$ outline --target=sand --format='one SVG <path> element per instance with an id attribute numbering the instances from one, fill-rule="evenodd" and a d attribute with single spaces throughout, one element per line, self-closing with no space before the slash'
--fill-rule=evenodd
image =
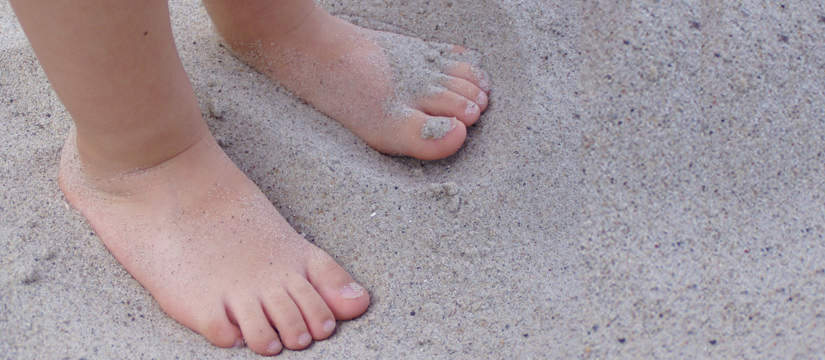
<path id="1" fill-rule="evenodd" d="M 420 130 L 421 137 L 425 139 L 440 139 L 447 135 L 452 130 L 456 127 L 457 118 L 433 117 L 429 117 Z"/>
<path id="2" fill-rule="evenodd" d="M 335 335 L 300 352 L 285 351 L 281 358 L 465 358 L 814 357 L 825 352 L 825 167 L 822 154 L 825 135 L 825 5 L 812 1 L 800 4 L 665 2 L 492 1 L 341 1 L 323 1 L 327 9 L 375 28 L 384 27 L 437 42 L 462 44 L 480 53 L 494 89 L 491 104 L 457 155 L 434 163 L 381 155 L 339 125 L 232 57 L 220 44 L 199 1 L 173 1 L 173 24 L 179 49 L 211 128 L 233 160 L 263 189 L 294 228 L 345 266 L 373 295 L 369 312 L 354 321 L 340 323 Z M 71 121 L 47 82 L 6 1 L 0 4 L 0 282 L 0 357 L 27 359 L 257 358 L 249 349 L 219 349 L 165 315 L 152 298 L 109 254 L 80 215 L 65 204 L 56 183 L 58 153 Z"/>

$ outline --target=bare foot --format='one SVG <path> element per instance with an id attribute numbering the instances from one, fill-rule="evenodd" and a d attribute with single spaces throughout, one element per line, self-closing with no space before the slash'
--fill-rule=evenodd
<path id="1" fill-rule="evenodd" d="M 475 123 L 487 106 L 490 86 L 483 72 L 467 62 L 458 61 L 471 52 L 459 46 L 432 43 L 396 34 L 364 29 L 332 16 L 316 5 L 308 6 L 307 16 L 286 32 L 283 27 L 239 24 L 226 21 L 214 10 L 210 11 L 221 33 L 239 55 L 255 68 L 271 77 L 327 115 L 339 121 L 374 148 L 384 153 L 406 155 L 428 160 L 444 158 L 456 152 L 466 139 L 466 127 Z M 270 24 L 279 19 L 266 19 Z"/>
<path id="2" fill-rule="evenodd" d="M 203 335 L 217 346 L 228 347 L 246 344 L 257 353 L 264 355 L 278 354 L 282 348 L 301 349 L 332 334 L 337 320 L 351 319 L 362 314 L 369 304 L 369 295 L 350 275 L 325 253 L 296 234 L 256 186 L 228 158 L 208 134 L 194 145 L 173 158 L 146 170 L 105 178 L 88 176 L 95 171 L 80 163 L 74 134 L 68 138 L 62 154 L 59 183 L 69 202 L 87 218 L 108 249 L 133 276 L 148 289 L 164 310 L 177 321 Z"/>

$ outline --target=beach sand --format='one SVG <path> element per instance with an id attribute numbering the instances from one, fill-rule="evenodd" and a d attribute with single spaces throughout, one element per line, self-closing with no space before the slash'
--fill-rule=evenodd
<path id="1" fill-rule="evenodd" d="M 788 357 L 825 352 L 825 158 L 822 154 L 825 134 L 825 5 L 699 5 L 694 2 L 616 3 L 534 0 L 512 1 L 365 1 L 322 1 L 333 12 L 365 26 L 465 46 L 479 52 L 493 84 L 491 103 L 459 152 L 446 160 L 430 162 L 380 155 L 344 128 L 227 53 L 198 1 L 172 1 L 172 21 L 181 58 L 191 77 L 208 124 L 234 162 L 255 181 L 297 231 L 333 256 L 370 291 L 373 301 L 366 315 L 340 324 L 334 335 L 301 352 L 285 351 L 281 358 L 491 358 Z M 72 122 L 47 82 L 7 2 L 0 3 L 0 297 L 0 357 L 20 359 L 258 358 L 248 349 L 220 349 L 165 315 L 150 295 L 111 256 L 82 217 L 66 204 L 56 184 L 59 151 Z"/>

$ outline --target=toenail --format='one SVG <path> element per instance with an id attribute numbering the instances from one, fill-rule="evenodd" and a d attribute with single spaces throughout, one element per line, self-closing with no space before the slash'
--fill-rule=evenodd
<path id="1" fill-rule="evenodd" d="M 312 338 L 310 334 L 308 333 L 302 333 L 298 338 L 298 342 L 300 346 L 305 346 L 309 345 L 312 340 Z"/>
<path id="2" fill-rule="evenodd" d="M 472 115 L 477 113 L 478 111 L 478 105 L 475 105 L 477 104 L 470 101 L 467 101 L 467 104 L 465 110 L 465 115 Z"/>
<path id="3" fill-rule="evenodd" d="M 335 321 L 330 319 L 330 320 L 325 321 L 323 325 L 323 330 L 328 333 L 333 331 L 335 327 L 336 324 Z"/>
<path id="4" fill-rule="evenodd" d="M 364 293 L 364 288 L 357 283 L 353 282 L 344 286 L 341 290 L 341 297 L 349 299 L 361 297 Z"/>
<path id="5" fill-rule="evenodd" d="M 479 93 L 476 100 L 476 103 L 481 106 L 485 105 L 488 101 L 488 97 L 483 91 Z"/>
<path id="6" fill-rule="evenodd" d="M 277 340 L 273 341 L 272 341 L 267 348 L 267 352 L 272 353 L 278 353 L 282 348 L 282 344 Z"/>
<path id="7" fill-rule="evenodd" d="M 243 339 L 240 338 L 236 340 L 233 346 L 233 347 L 237 348 L 241 348 L 244 347 L 245 344 Z"/>
<path id="8" fill-rule="evenodd" d="M 435 139 L 440 139 L 446 136 L 449 132 L 455 128 L 455 118 L 439 117 L 429 117 L 426 122 L 422 127 L 420 131 L 421 138 L 432 140 Z"/>

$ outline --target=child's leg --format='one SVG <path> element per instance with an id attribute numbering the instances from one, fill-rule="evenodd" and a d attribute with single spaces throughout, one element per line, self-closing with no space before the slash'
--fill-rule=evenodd
<path id="1" fill-rule="evenodd" d="M 423 159 L 437 159 L 449 156 L 461 146 L 466 136 L 466 127 L 474 123 L 487 106 L 489 85 L 481 70 L 466 63 L 455 60 L 463 49 L 449 45 L 429 43 L 400 35 L 363 29 L 332 16 L 311 0 L 204 0 L 207 9 L 220 33 L 234 50 L 255 68 L 273 78 L 326 114 L 339 121 L 377 150 L 387 153 L 408 155 Z"/>
<path id="2" fill-rule="evenodd" d="M 60 185 L 66 197 L 90 222 L 106 246 L 136 279 L 146 287 L 169 315 L 221 347 L 233 346 L 242 336 L 254 351 L 271 355 L 279 352 L 282 345 L 294 349 L 305 348 L 312 339 L 324 339 L 332 333 L 336 319 L 349 319 L 364 313 L 370 298 L 358 284 L 324 252 L 310 244 L 294 232 L 255 185 L 227 158 L 203 123 L 192 87 L 177 55 L 171 32 L 167 4 L 157 0 L 128 1 L 112 0 L 102 1 L 14 0 L 13 6 L 51 83 L 74 119 L 76 131 L 65 144 L 60 167 Z"/>

